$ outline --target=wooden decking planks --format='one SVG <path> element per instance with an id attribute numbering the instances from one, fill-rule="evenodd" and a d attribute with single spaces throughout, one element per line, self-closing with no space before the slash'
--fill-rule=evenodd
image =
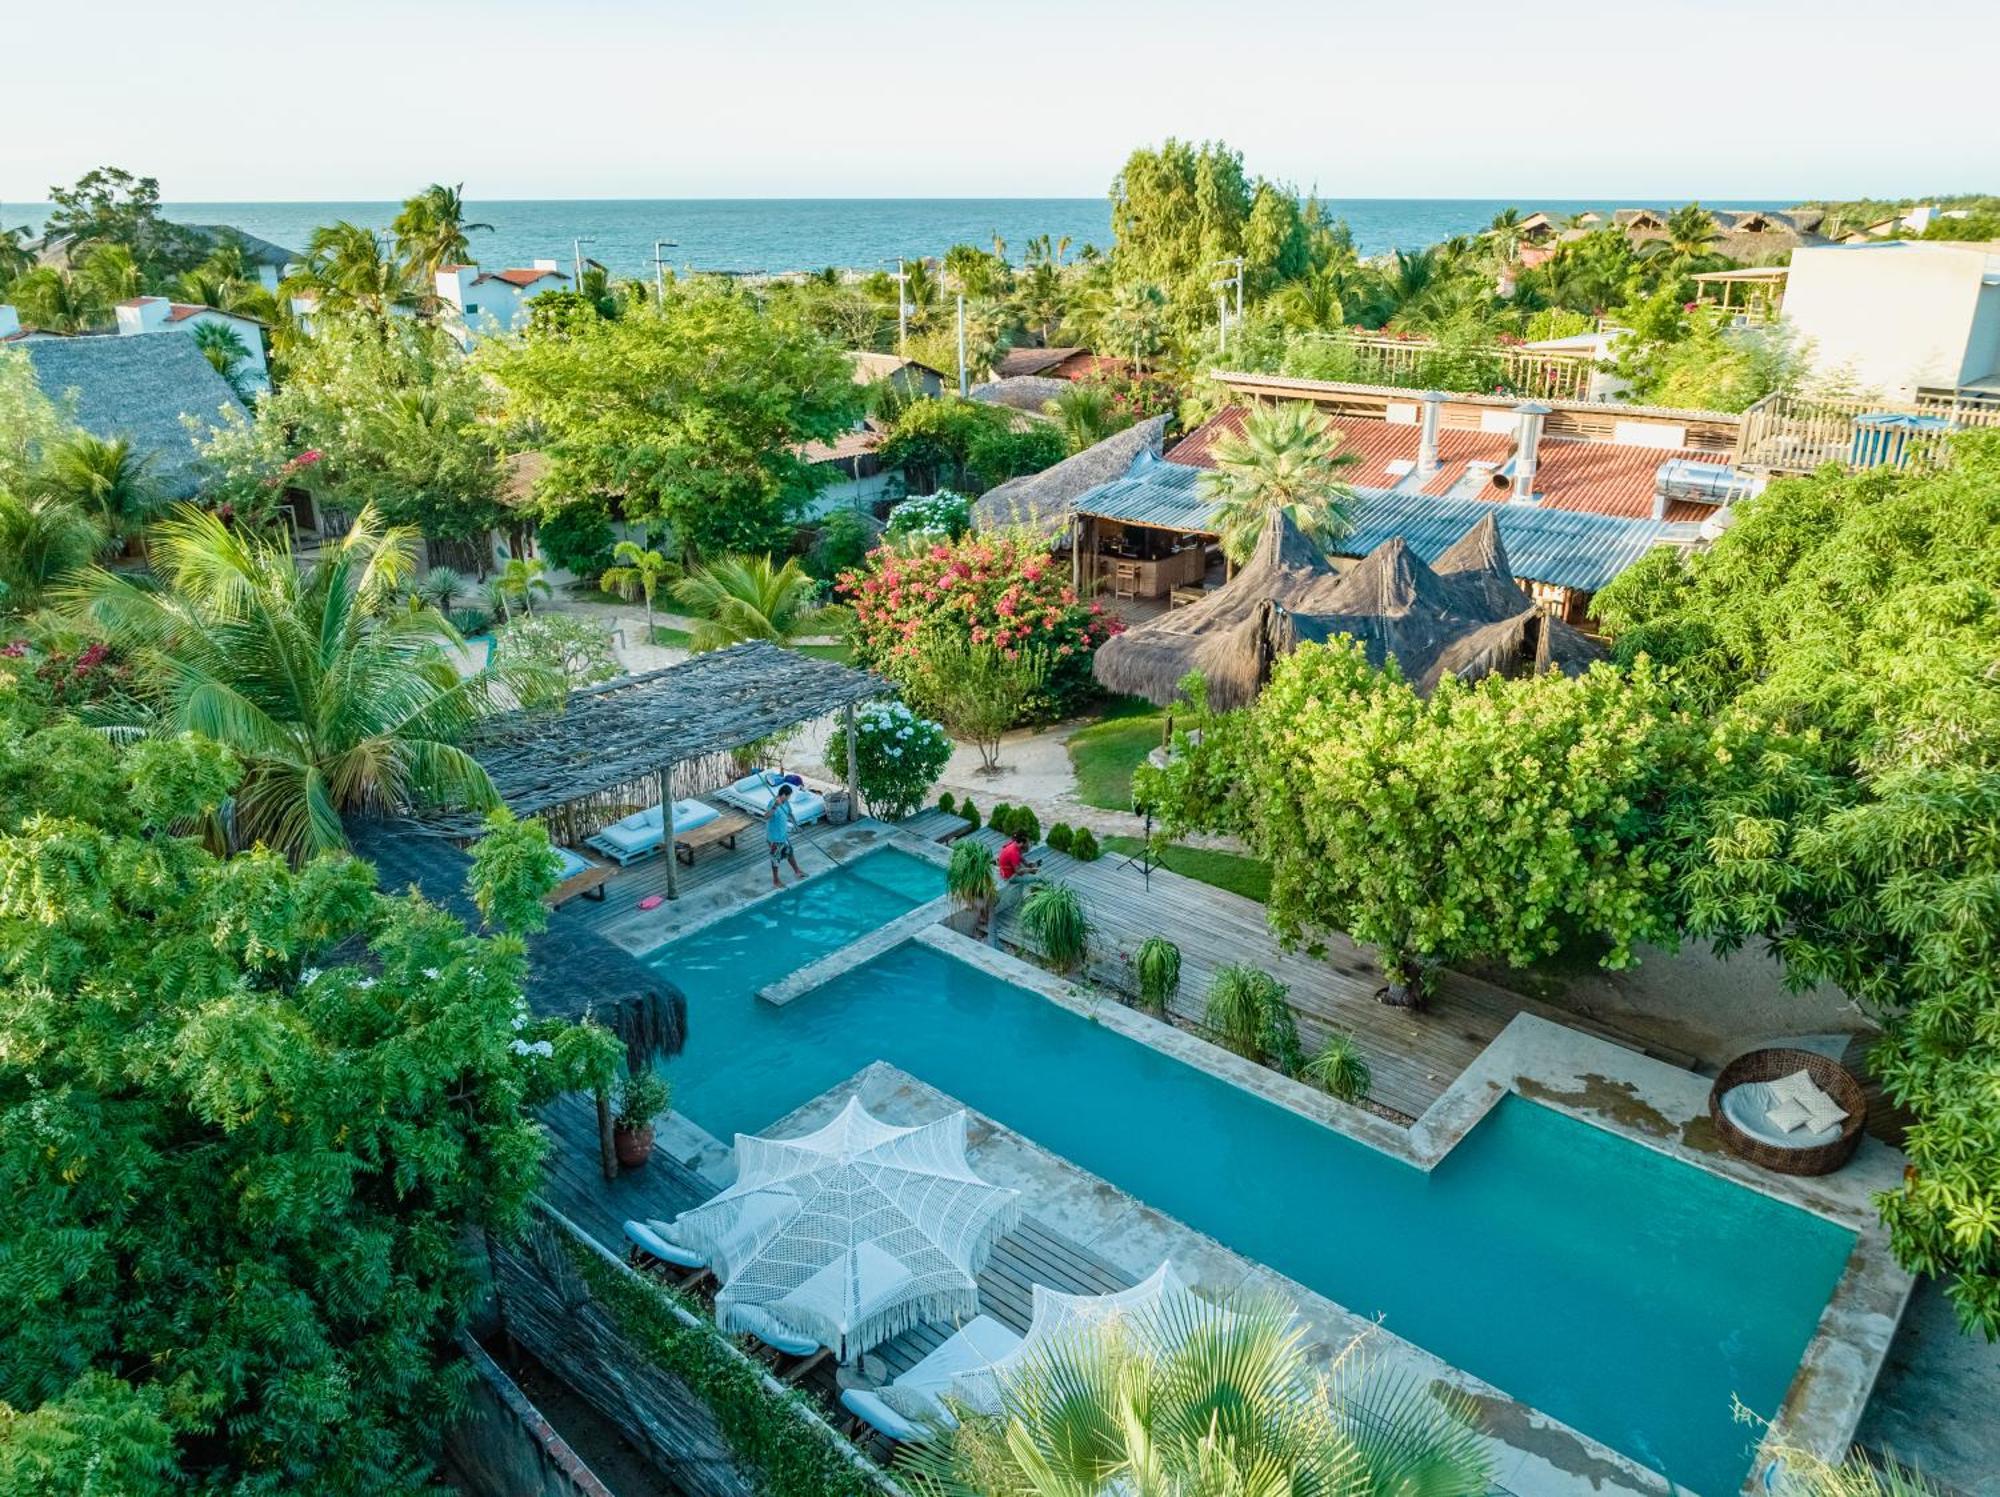
<path id="1" fill-rule="evenodd" d="M 1076 888 L 1096 929 L 1087 975 L 1108 986 L 1129 992 L 1134 986 L 1125 958 L 1149 935 L 1165 935 L 1181 946 L 1183 979 L 1170 1008 L 1176 1019 L 1199 1027 L 1209 983 L 1218 967 L 1240 962 L 1270 973 L 1288 985 L 1308 1055 L 1333 1029 L 1350 1033 L 1372 1068 L 1371 1100 L 1411 1119 L 1420 1116 L 1519 1012 L 1527 1012 L 1631 1046 L 1631 1040 L 1574 1014 L 1461 974 L 1445 972 L 1432 1004 L 1420 1013 L 1384 1005 L 1375 997 L 1385 982 L 1372 954 L 1340 935 L 1329 935 L 1323 958 L 1281 948 L 1259 903 L 1155 867 L 1148 881 L 1137 867 L 1112 854 L 1086 864 L 1043 847 L 1036 853 L 1044 875 L 1059 878 Z M 1025 950 L 1035 949 L 1019 923 L 1019 901 L 1012 901 L 1000 918 L 1001 941 Z M 1003 839 L 988 828 L 972 835 L 996 849 Z"/>
<path id="2" fill-rule="evenodd" d="M 934 807 L 916 812 L 896 823 L 899 828 L 914 835 L 941 843 L 949 843 L 971 831 L 971 824 L 967 819 Z"/>

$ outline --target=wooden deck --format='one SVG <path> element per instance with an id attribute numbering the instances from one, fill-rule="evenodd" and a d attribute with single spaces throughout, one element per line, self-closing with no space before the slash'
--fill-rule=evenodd
<path id="1" fill-rule="evenodd" d="M 1335 1028 L 1352 1035 L 1374 1073 L 1370 1101 L 1411 1121 L 1422 1114 L 1519 1012 L 1532 1013 L 1636 1049 L 1635 1041 L 1578 1015 L 1461 974 L 1446 972 L 1431 1006 L 1420 1014 L 1384 1005 L 1375 997 L 1385 981 L 1372 953 L 1339 935 L 1329 937 L 1323 959 L 1280 948 L 1262 904 L 1155 867 L 1148 880 L 1137 866 L 1112 853 L 1085 864 L 1043 847 L 1035 853 L 1044 873 L 1075 886 L 1095 929 L 1088 969 L 1092 979 L 1130 994 L 1136 987 L 1123 957 L 1150 935 L 1166 935 L 1182 948 L 1182 983 L 1170 1006 L 1173 1017 L 1198 1029 L 1210 980 L 1218 966 L 1241 962 L 1271 973 L 1288 986 L 1308 1055 Z M 1013 901 L 999 919 L 1001 944 L 1033 952 Z M 987 827 L 971 835 L 997 851 L 1004 839 Z M 1685 1066 L 1690 1057 L 1652 1051 L 1661 1058 Z"/>
<path id="2" fill-rule="evenodd" d="M 622 1259 L 629 1245 L 621 1230 L 624 1219 L 670 1219 L 714 1194 L 715 1186 L 661 1150 L 645 1166 L 607 1183 L 599 1170 L 595 1111 L 587 1097 L 570 1094 L 542 1112 L 553 1136 L 543 1197 L 548 1203 Z M 1032 1286 L 1039 1283 L 1064 1292 L 1098 1294 L 1130 1287 L 1133 1277 L 1027 1215 L 1018 1228 L 997 1244 L 979 1278 L 979 1310 L 1018 1332 L 1025 1331 L 1032 1312 Z M 952 1326 L 925 1325 L 904 1333 L 866 1354 L 866 1370 L 871 1380 L 887 1380 L 920 1360 L 951 1334 Z M 837 1407 L 838 1393 L 833 1366 L 825 1365 L 804 1383 L 831 1408 Z"/>
<path id="3" fill-rule="evenodd" d="M 971 823 L 964 818 L 935 807 L 915 812 L 897 823 L 899 828 L 914 835 L 943 844 L 951 843 L 971 830 Z"/>

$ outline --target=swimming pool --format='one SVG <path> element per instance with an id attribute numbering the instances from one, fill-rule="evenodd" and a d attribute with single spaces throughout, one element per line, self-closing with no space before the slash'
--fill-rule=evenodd
<path id="1" fill-rule="evenodd" d="M 780 1009 L 756 1001 L 755 990 L 942 891 L 942 870 L 898 852 L 881 850 L 663 947 L 653 958 L 690 996 L 690 1041 L 669 1067 L 677 1109 L 717 1136 L 760 1129 L 874 1061 L 886 1060 L 1132 1194 L 1394 1332 L 1702 1494 L 1731 1493 L 1746 1474 L 1757 1434 L 1731 1419 L 1731 1395 L 1765 1414 L 1777 1411 L 1855 1239 L 1846 1229 L 1522 1098 L 1508 1096 L 1429 1174 L 926 947 L 906 944 Z"/>

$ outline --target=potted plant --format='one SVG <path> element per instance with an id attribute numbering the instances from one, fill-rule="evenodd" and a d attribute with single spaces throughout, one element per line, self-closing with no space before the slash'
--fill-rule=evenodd
<path id="1" fill-rule="evenodd" d="M 961 839 L 953 844 L 947 871 L 946 887 L 955 907 L 974 913 L 975 929 L 989 914 L 997 889 L 995 858 L 990 850 L 976 841 Z"/>
<path id="2" fill-rule="evenodd" d="M 654 1121 L 669 1109 L 671 1097 L 669 1085 L 655 1072 L 648 1068 L 626 1077 L 620 1087 L 613 1124 L 614 1148 L 619 1165 L 624 1168 L 635 1168 L 646 1163 L 654 1147 Z"/>
<path id="3" fill-rule="evenodd" d="M 1086 959 L 1092 927 L 1079 896 L 1073 888 L 1057 879 L 1037 883 L 1029 889 L 1021 907 L 1021 926 L 1039 948 L 1044 959 L 1054 971 L 1066 974 Z"/>

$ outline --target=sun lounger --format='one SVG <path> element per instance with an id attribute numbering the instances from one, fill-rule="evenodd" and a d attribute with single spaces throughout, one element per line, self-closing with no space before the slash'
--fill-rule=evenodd
<path id="1" fill-rule="evenodd" d="M 1785 1100 L 1774 1095 L 1772 1083 L 1746 1082 L 1730 1089 L 1721 1097 L 1721 1106 L 1730 1122 L 1760 1143 L 1776 1148 L 1790 1150 L 1819 1147 L 1840 1137 L 1845 1117 L 1819 1129 L 1803 1125 L 1789 1130 L 1772 1120 L 1771 1113 Z"/>
<path id="2" fill-rule="evenodd" d="M 626 817 L 586 840 L 586 845 L 601 852 L 622 866 L 658 851 L 665 845 L 665 832 L 661 807 L 653 806 Z M 716 819 L 722 813 L 700 800 L 684 799 L 674 802 L 673 816 L 676 833 L 692 830 Z"/>
<path id="3" fill-rule="evenodd" d="M 587 897 L 601 902 L 605 897 L 604 886 L 616 874 L 613 868 L 583 856 L 570 848 L 555 847 L 562 864 L 557 883 L 545 900 L 549 908 L 554 909 L 577 897 Z"/>
<path id="4" fill-rule="evenodd" d="M 832 1353 L 813 1337 L 796 1330 L 775 1316 L 754 1305 L 741 1305 L 732 1310 L 730 1330 L 747 1335 L 778 1356 L 775 1370 L 782 1381 L 796 1382 Z M 790 1368 L 782 1365 L 787 1358 L 793 1359 Z"/>
<path id="5" fill-rule="evenodd" d="M 656 1224 L 627 1219 L 623 1224 L 623 1231 L 631 1245 L 635 1256 L 642 1254 L 646 1257 L 677 1268 L 699 1270 L 707 1267 L 706 1261 L 701 1255 L 679 1245 L 658 1230 Z"/>
<path id="6" fill-rule="evenodd" d="M 1022 1337 L 988 1316 L 980 1314 L 883 1389 L 850 1388 L 842 1392 L 841 1402 L 855 1417 L 889 1439 L 900 1443 L 921 1439 L 941 1427 L 950 1428 L 957 1422 L 942 1399 L 958 1376 L 990 1365 L 1018 1349 Z"/>
<path id="7" fill-rule="evenodd" d="M 768 814 L 775 799 L 777 785 L 785 783 L 775 771 L 757 771 L 716 792 L 715 797 L 760 818 Z M 827 814 L 824 799 L 810 788 L 795 787 L 791 802 L 797 825 L 804 826 L 822 819 Z"/>

